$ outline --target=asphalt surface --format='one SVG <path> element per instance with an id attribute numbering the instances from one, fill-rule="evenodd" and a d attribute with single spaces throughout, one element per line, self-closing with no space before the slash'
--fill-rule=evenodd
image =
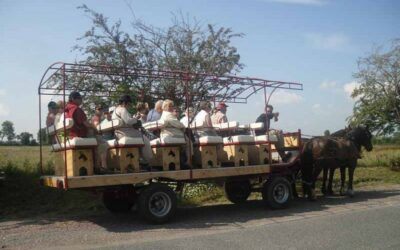
<path id="1" fill-rule="evenodd" d="M 280 210 L 265 209 L 261 201 L 251 201 L 241 206 L 226 204 L 192 208 L 181 208 L 173 222 L 163 225 L 148 225 L 134 214 L 122 215 L 114 215 L 109 213 L 93 216 L 75 217 L 67 215 L 65 217 L 49 218 L 44 217 L 21 220 L 0 220 L 0 248 L 41 249 L 155 249 L 400 249 L 400 186 L 389 189 L 359 191 L 355 198 L 339 197 L 320 198 L 317 202 L 309 202 L 302 199 L 295 200 L 290 209 Z"/>

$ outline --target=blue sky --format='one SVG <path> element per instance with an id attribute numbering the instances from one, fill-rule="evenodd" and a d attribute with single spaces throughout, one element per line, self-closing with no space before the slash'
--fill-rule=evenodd
<path id="1" fill-rule="evenodd" d="M 236 32 L 244 33 L 245 37 L 232 41 L 241 55 L 241 60 L 246 66 L 240 75 L 258 77 L 267 79 L 299 82 L 304 84 L 304 91 L 275 92 L 271 99 L 276 111 L 280 112 L 280 120 L 273 126 L 288 131 L 300 129 L 306 134 L 315 135 L 321 134 L 327 129 L 332 131 L 345 127 L 346 119 L 351 113 L 354 102 L 349 96 L 349 92 L 357 85 L 351 74 L 357 70 L 357 59 L 370 53 L 375 45 L 388 45 L 392 39 L 400 38 L 400 1 L 296 0 L 283 0 L 179 1 L 146 0 L 82 1 L 41 1 L 0 0 L 0 123 L 6 119 L 14 122 L 17 133 L 28 131 L 36 135 L 38 128 L 38 105 L 37 86 L 46 68 L 55 61 L 72 62 L 80 56 L 70 48 L 77 43 L 76 39 L 91 27 L 91 22 L 77 7 L 83 3 L 110 18 L 110 21 L 122 20 L 126 31 L 131 31 L 129 23 L 132 19 L 132 14 L 127 7 L 126 1 L 132 5 L 136 17 L 156 26 L 167 27 L 171 22 L 171 12 L 181 11 L 206 23 L 232 28 Z M 228 118 L 243 123 L 253 122 L 262 111 L 264 99 L 261 93 L 251 99 L 247 105 L 235 104 L 228 109 Z M 47 110 L 44 103 L 41 110 Z"/>

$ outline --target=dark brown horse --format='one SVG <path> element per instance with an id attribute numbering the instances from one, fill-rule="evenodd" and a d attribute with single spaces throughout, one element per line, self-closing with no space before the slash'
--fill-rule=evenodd
<path id="1" fill-rule="evenodd" d="M 368 129 L 363 127 L 357 127 L 352 129 L 346 134 L 344 138 L 324 137 L 313 138 L 304 145 L 301 155 L 301 172 L 303 183 L 303 187 L 309 199 L 315 199 L 315 183 L 319 175 L 324 168 L 331 169 L 340 167 L 342 169 L 349 168 L 348 194 L 353 197 L 353 179 L 354 171 L 361 153 L 361 147 L 363 146 L 367 151 L 371 151 L 373 147 L 371 143 L 372 136 Z M 341 188 L 344 189 L 345 174 L 341 174 L 342 186 Z"/>
<path id="2" fill-rule="evenodd" d="M 325 166 L 323 169 L 323 180 L 322 184 L 321 191 L 324 195 L 333 195 L 334 193 L 332 187 L 333 182 L 333 178 L 335 170 L 335 169 L 340 166 L 336 166 L 334 167 L 326 168 Z M 344 127 L 346 128 L 337 131 L 329 135 L 331 137 L 334 139 L 337 138 L 346 138 L 347 134 L 351 131 L 351 127 Z M 345 170 L 347 170 L 343 167 L 340 167 L 341 179 L 341 184 L 340 195 L 344 195 L 345 194 L 344 190 L 345 176 Z M 328 185 L 326 185 L 328 174 L 329 172 L 329 176 Z"/>

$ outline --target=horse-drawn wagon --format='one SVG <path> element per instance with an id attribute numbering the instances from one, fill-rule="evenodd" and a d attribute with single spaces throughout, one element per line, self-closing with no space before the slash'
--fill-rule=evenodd
<path id="1" fill-rule="evenodd" d="M 41 177 L 41 183 L 46 186 L 62 189 L 96 189 L 102 191 L 104 204 L 110 210 L 116 212 L 129 210 L 136 204 L 141 216 L 152 222 L 161 223 L 166 221 L 174 215 L 177 205 L 176 192 L 186 183 L 195 183 L 199 181 L 214 181 L 223 182 L 227 198 L 234 203 L 241 203 L 247 200 L 251 192 L 261 192 L 264 202 L 273 208 L 287 207 L 292 198 L 292 185 L 295 180 L 295 174 L 299 168 L 298 162 L 301 145 L 301 131 L 283 134 L 283 150 L 292 154 L 291 159 L 283 161 L 276 149 L 277 138 L 268 133 L 256 136 L 256 131 L 263 128 L 263 124 L 242 124 L 232 121 L 216 125 L 212 129 L 216 131 L 216 135 L 184 138 L 154 138 L 150 143 L 154 159 L 143 166 L 140 153 L 145 143 L 144 137 L 147 133 L 162 130 L 165 125 L 162 121 L 146 123 L 139 129 L 143 132 L 140 136 L 106 140 L 107 166 L 114 172 L 97 174 L 94 170 L 99 161 L 98 156 L 99 141 L 95 138 L 68 137 L 69 130 L 74 126 L 74 119 L 65 117 L 47 128 L 48 134 L 53 137 L 52 151 L 56 156 L 55 175 Z M 156 86 L 167 82 L 179 89 L 183 101 L 181 105 L 185 109 L 191 107 L 195 110 L 198 101 L 207 100 L 212 102 L 239 103 L 247 104 L 248 98 L 261 91 L 264 95 L 266 105 L 269 101 L 268 97 L 276 89 L 302 90 L 302 85 L 298 83 L 265 80 L 256 78 L 232 76 L 222 76 L 185 72 L 112 67 L 61 63 L 55 63 L 48 68 L 39 85 L 39 105 L 41 111 L 43 95 L 59 96 L 65 103 L 67 95 L 73 91 L 80 91 L 84 97 L 93 96 L 100 99 L 110 101 L 117 96 L 130 91 L 139 100 L 145 96 L 150 96 L 155 99 L 163 99 L 171 95 L 166 88 L 161 92 Z M 97 135 L 112 132 L 121 126 L 118 120 L 112 120 L 96 127 Z M 120 86 L 127 81 L 149 81 L 148 89 L 127 89 Z M 190 143 L 187 165 L 183 163 L 180 147 Z M 195 131 L 205 125 L 188 121 L 187 131 Z M 40 111 L 39 124 L 42 128 L 42 115 Z M 199 86 L 209 91 L 196 91 Z M 40 157 L 42 167 L 42 143 Z"/>

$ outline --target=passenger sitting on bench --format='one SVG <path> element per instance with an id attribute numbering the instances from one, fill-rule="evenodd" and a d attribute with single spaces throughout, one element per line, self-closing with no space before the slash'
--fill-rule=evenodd
<path id="1" fill-rule="evenodd" d="M 57 108 L 58 106 L 57 114 L 56 114 L 54 123 L 57 124 L 58 124 L 60 120 L 64 120 L 64 115 L 65 105 L 64 101 L 61 100 L 57 102 Z"/>
<path id="2" fill-rule="evenodd" d="M 189 107 L 190 108 L 187 108 L 185 112 L 185 116 L 180 119 L 180 121 L 185 127 L 189 127 L 188 124 L 188 122 L 191 122 L 194 116 L 193 112 L 193 108 Z"/>
<path id="3" fill-rule="evenodd" d="M 149 108 L 147 103 L 139 102 L 138 102 L 136 106 L 137 113 L 135 117 L 139 120 L 140 120 L 142 124 L 147 122 L 147 116 L 149 112 Z"/>
<path id="4" fill-rule="evenodd" d="M 49 127 L 55 124 L 55 117 L 57 113 L 58 109 L 58 108 L 57 104 L 53 101 L 50 101 L 48 104 L 48 114 L 46 118 L 46 126 Z"/>
<path id="5" fill-rule="evenodd" d="M 48 114 L 46 118 L 46 127 L 49 127 L 55 124 L 57 124 L 55 120 L 56 120 L 56 117 L 58 109 L 57 105 L 54 101 L 50 101 L 48 104 Z M 56 139 L 55 136 L 49 136 L 49 139 L 53 144 L 56 143 Z"/>
<path id="6" fill-rule="evenodd" d="M 161 130 L 161 131 L 160 135 L 161 139 L 168 137 L 185 138 L 186 144 L 180 149 L 185 153 L 186 159 L 186 164 L 189 164 L 188 159 L 189 161 L 189 156 L 191 151 L 190 149 L 191 145 L 189 142 L 189 138 L 186 136 L 184 132 L 186 128 L 177 118 L 173 112 L 175 108 L 174 109 L 174 104 L 172 100 L 171 100 L 166 99 L 163 103 L 162 108 L 163 110 L 162 115 L 160 119 L 164 122 L 164 126 Z"/>
<path id="7" fill-rule="evenodd" d="M 212 109 L 211 107 L 211 103 L 207 101 L 201 101 L 199 105 L 200 111 L 195 117 L 193 123 L 194 127 L 195 125 L 195 134 L 200 137 L 203 136 L 217 136 L 217 134 L 214 128 L 213 128 L 210 116 L 210 113 Z"/>
<path id="8" fill-rule="evenodd" d="M 271 105 L 266 105 L 265 108 L 265 113 L 262 114 L 257 118 L 256 123 L 262 123 L 264 124 L 264 128 L 260 130 L 255 131 L 256 136 L 268 134 L 270 136 L 276 136 L 277 140 L 278 141 L 274 144 L 282 160 L 285 161 L 290 157 L 290 155 L 286 155 L 284 151 L 284 141 L 282 133 L 280 130 L 270 129 L 271 118 L 272 119 L 276 122 L 278 121 L 279 113 L 277 112 L 273 113 L 273 106 Z"/>
<path id="9" fill-rule="evenodd" d="M 217 106 L 216 108 L 216 112 L 212 115 L 211 120 L 212 120 L 212 124 L 219 124 L 228 122 L 227 115 L 226 117 L 227 107 L 228 107 L 224 102 L 220 102 Z"/>
<path id="10" fill-rule="evenodd" d="M 113 107 L 109 107 L 111 108 L 104 108 L 103 112 L 104 114 L 104 118 L 100 124 L 101 127 L 104 127 L 105 124 L 112 120 L 111 117 L 112 117 L 112 113 L 115 108 Z M 111 140 L 115 139 L 114 132 L 110 130 L 102 133 L 102 138 L 105 140 Z"/>
<path id="11" fill-rule="evenodd" d="M 147 122 L 158 121 L 160 118 L 162 114 L 162 106 L 163 102 L 164 101 L 160 100 L 156 102 L 155 105 L 154 109 L 150 110 L 147 116 Z"/>
<path id="12" fill-rule="evenodd" d="M 72 128 L 68 132 L 68 138 L 72 139 L 72 138 L 76 137 L 87 138 L 90 130 L 95 131 L 95 126 L 87 121 L 87 117 L 84 111 L 79 107 L 82 103 L 82 98 L 79 92 L 73 91 L 69 96 L 69 101 L 65 108 L 65 118 L 69 118 L 73 119 L 73 124 Z M 102 143 L 98 146 L 97 150 L 100 157 L 100 163 L 102 169 L 106 169 L 107 165 L 106 158 L 107 144 Z"/>
<path id="13" fill-rule="evenodd" d="M 70 118 L 74 120 L 73 127 L 69 130 L 68 137 L 71 138 L 77 137 L 86 138 L 88 135 L 88 130 L 91 129 L 95 129 L 95 128 L 92 124 L 88 122 L 87 117 L 84 111 L 79 107 L 82 103 L 82 98 L 79 92 L 73 91 L 69 96 L 69 101 L 66 106 L 65 109 L 65 118 Z"/>
<path id="14" fill-rule="evenodd" d="M 103 115 L 103 111 L 104 107 L 101 105 L 97 105 L 95 109 L 95 113 L 91 120 L 92 123 L 94 127 L 95 127 L 100 124 L 100 123 L 102 120 Z"/>
<path id="15" fill-rule="evenodd" d="M 141 126 L 140 122 L 130 114 L 127 108 L 132 102 L 131 96 L 127 95 L 123 95 L 119 100 L 119 105 L 115 110 L 112 115 L 112 119 L 118 119 L 122 122 L 122 126 L 115 130 L 115 135 L 118 140 L 124 137 L 142 137 L 144 142 L 144 147 L 140 148 L 140 153 L 145 162 L 141 162 L 147 164 L 148 164 L 151 159 L 153 155 L 150 145 L 149 139 L 144 135 L 142 133 L 139 129 Z"/>

